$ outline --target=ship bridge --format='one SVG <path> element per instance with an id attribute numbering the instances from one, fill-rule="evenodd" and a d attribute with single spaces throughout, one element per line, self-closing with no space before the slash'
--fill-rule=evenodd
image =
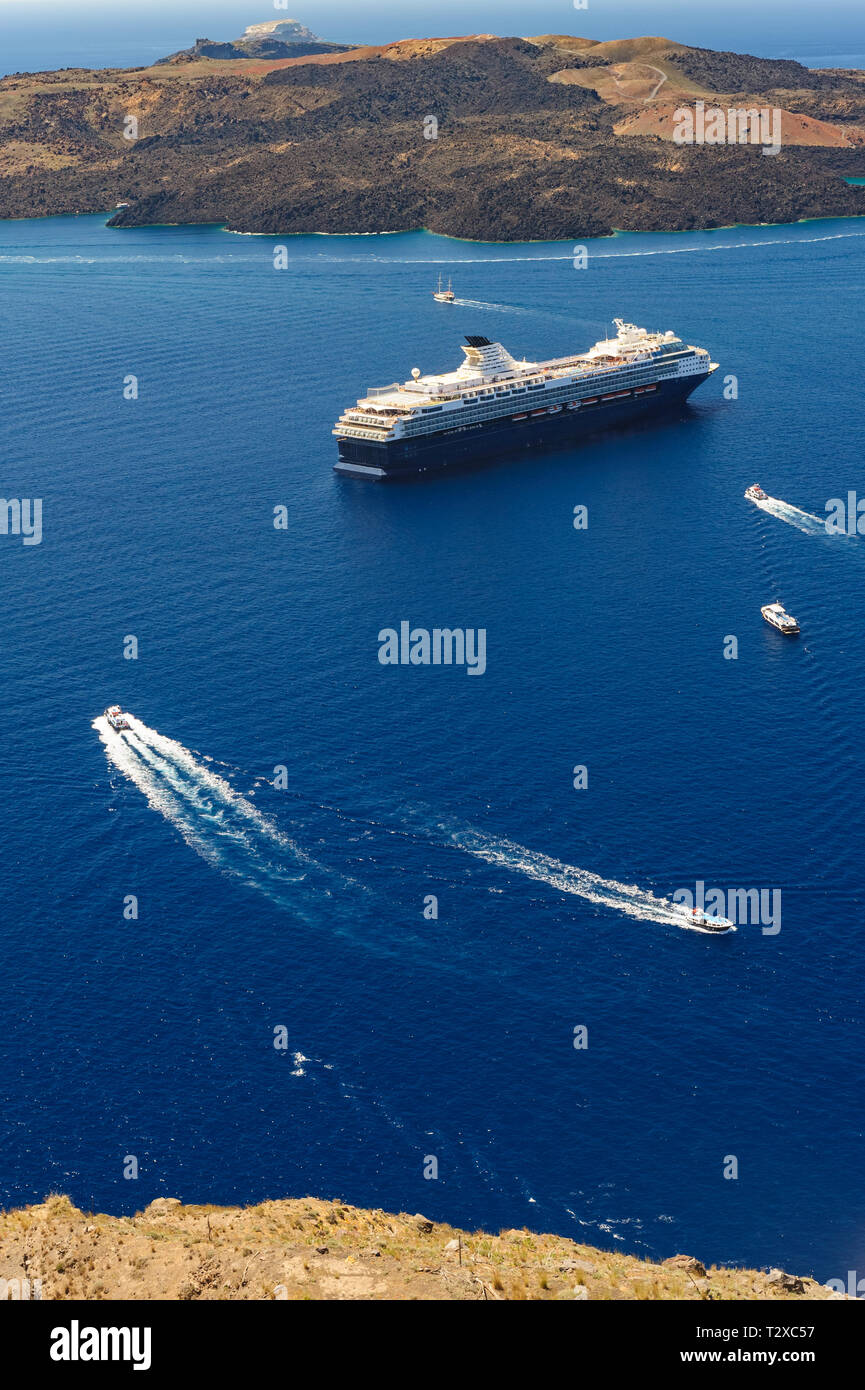
<path id="1" fill-rule="evenodd" d="M 617 317 L 613 321 L 617 329 L 616 338 L 600 340 L 582 357 L 586 360 L 619 356 L 628 358 L 643 352 L 648 353 L 675 344 L 680 341 L 672 330 L 663 333 L 653 332 L 626 322 Z"/>

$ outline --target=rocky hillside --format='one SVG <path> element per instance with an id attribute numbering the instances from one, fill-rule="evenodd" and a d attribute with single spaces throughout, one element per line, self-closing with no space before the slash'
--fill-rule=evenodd
<path id="1" fill-rule="evenodd" d="M 560 1237 L 513 1229 L 497 1235 L 464 1232 L 417 1215 L 397 1215 L 314 1199 L 272 1201 L 244 1209 L 181 1205 L 177 1199 L 158 1199 L 133 1218 L 85 1214 L 60 1195 L 38 1205 L 0 1215 L 0 1279 L 42 1279 L 41 1298 L 48 1300 L 236 1300 L 310 1299 L 411 1300 L 776 1300 L 795 1301 L 843 1298 L 812 1280 L 778 1271 L 708 1268 L 693 1257 L 679 1254 L 659 1264 L 581 1245 Z"/>
<path id="2" fill-rule="evenodd" d="M 331 43 L 321 39 L 297 20 L 287 19 L 249 25 L 239 38 L 229 41 L 216 41 L 206 38 L 195 39 L 194 46 L 171 55 L 159 62 L 176 64 L 206 58 L 221 60 L 253 58 L 259 59 L 287 58 L 346 51 L 352 46 Z"/>
<path id="3" fill-rule="evenodd" d="M 287 42 L 265 36 L 231 41 L 217 41 L 207 38 L 198 38 L 191 47 L 159 60 L 159 64 L 178 64 L 206 59 L 224 60 L 239 59 L 279 59 L 349 51 L 351 45 L 340 45 L 317 40 L 294 40 Z"/>
<path id="4" fill-rule="evenodd" d="M 418 40 L 269 60 L 189 55 L 151 68 L 16 75 L 0 80 L 0 217 L 117 210 L 113 224 L 221 222 L 236 230 L 280 233 L 390 231 L 423 226 L 448 235 L 493 240 L 580 238 L 624 230 L 683 229 L 857 214 L 865 210 L 865 191 L 843 180 L 865 170 L 865 73 L 811 74 L 799 65 L 687 48 L 663 37 L 599 43 L 555 34 L 529 39 L 480 36 Z M 700 98 L 711 104 L 766 105 L 784 110 L 782 151 L 770 159 L 752 145 L 675 145 L 674 111 Z"/>
<path id="5" fill-rule="evenodd" d="M 772 60 L 733 53 L 679 46 L 674 49 L 659 52 L 658 57 L 667 59 L 688 78 L 715 92 L 733 92 L 750 95 L 778 91 L 798 91 L 803 90 L 831 92 L 855 87 L 853 79 L 809 69 L 793 60 Z"/>

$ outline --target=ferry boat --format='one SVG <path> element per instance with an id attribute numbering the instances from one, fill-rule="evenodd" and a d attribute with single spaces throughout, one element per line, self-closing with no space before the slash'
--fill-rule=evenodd
<path id="1" fill-rule="evenodd" d="M 112 728 L 117 732 L 132 729 L 127 716 L 123 714 L 119 705 L 113 705 L 106 708 L 104 712 L 104 716 Z"/>
<path id="2" fill-rule="evenodd" d="M 580 435 L 679 406 L 717 367 L 705 349 L 685 344 L 674 332 L 651 332 L 616 318 L 616 337 L 599 341 L 586 352 L 540 362 L 515 359 L 501 344 L 479 335 L 468 336 L 462 350 L 466 360 L 453 372 L 425 375 L 416 367 L 407 381 L 373 389 L 342 413 L 332 432 L 338 442 L 337 472 L 380 480 L 434 470 L 495 454 L 571 442 Z"/>
<path id="3" fill-rule="evenodd" d="M 793 616 L 788 614 L 780 603 L 767 604 L 761 608 L 762 615 L 766 621 L 786 635 L 794 635 L 799 634 L 800 630 L 799 624 Z"/>
<path id="4" fill-rule="evenodd" d="M 439 274 L 437 288 L 433 293 L 433 298 L 439 302 L 452 303 L 455 298 L 455 294 L 452 288 L 452 283 L 449 278 L 448 285 L 446 290 L 442 288 L 442 278 Z"/>
<path id="5" fill-rule="evenodd" d="M 767 495 L 760 485 L 755 483 L 745 490 L 744 496 L 747 500 L 760 501 L 767 499 Z"/>

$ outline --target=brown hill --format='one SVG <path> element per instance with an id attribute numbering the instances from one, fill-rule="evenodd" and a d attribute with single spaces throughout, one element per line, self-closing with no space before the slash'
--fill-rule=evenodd
<path id="1" fill-rule="evenodd" d="M 550 45 L 568 50 L 581 51 L 596 47 L 600 41 L 573 36 L 557 34 L 546 34 L 528 38 L 528 41 L 543 46 Z"/>
<path id="2" fill-rule="evenodd" d="M 668 39 L 660 37 L 640 37 L 640 38 L 604 41 L 593 46 L 591 54 L 593 59 L 604 58 L 613 63 L 617 63 L 649 60 L 661 53 L 671 54 L 682 51 L 688 51 L 684 45 L 680 45 Z"/>
<path id="3" fill-rule="evenodd" d="M 779 108 L 781 123 L 781 141 L 788 145 L 834 148 L 852 148 L 865 146 L 865 126 L 843 125 L 819 120 Z M 677 100 L 653 104 L 630 114 L 613 128 L 618 135 L 653 135 L 661 139 L 673 141 L 676 126 L 675 114 L 679 107 Z"/>
<path id="4" fill-rule="evenodd" d="M 0 79 L 0 217 L 116 210 L 114 226 L 211 221 L 245 232 L 373 232 L 425 226 L 441 233 L 488 240 L 565 239 L 628 230 L 676 229 L 856 214 L 865 209 L 865 194 L 841 176 L 862 173 L 858 131 L 865 126 L 865 85 L 852 74 L 817 74 L 809 87 L 807 69 L 739 55 L 713 55 L 655 38 L 601 44 L 554 34 L 529 40 L 482 35 L 398 41 L 372 48 L 267 61 L 205 58 L 132 70 L 68 70 Z M 729 81 L 739 93 L 756 74 L 801 84 L 795 88 L 759 92 L 755 99 L 788 110 L 781 153 L 774 160 L 745 145 L 668 148 L 664 111 L 671 100 L 719 99 L 704 82 Z M 138 119 L 137 139 L 123 138 L 128 116 Z"/>
<path id="5" fill-rule="evenodd" d="M 787 90 L 835 91 L 850 86 L 850 79 L 809 69 L 792 60 L 776 60 L 705 49 L 677 46 L 665 54 L 659 52 L 658 57 L 667 57 L 683 75 L 716 93 L 733 93 L 756 94 Z"/>
<path id="6" fill-rule="evenodd" d="M 579 1244 L 562 1237 L 512 1229 L 497 1235 L 463 1231 L 416 1216 L 398 1215 L 315 1199 L 272 1201 L 243 1209 L 208 1206 L 183 1206 L 176 1199 L 158 1199 L 133 1218 L 85 1214 L 59 1195 L 35 1206 L 0 1214 L 0 1279 L 40 1281 L 43 1300 L 405 1300 L 762 1300 L 796 1302 L 841 1298 L 809 1277 L 743 1269 L 705 1268 L 697 1259 L 679 1255 L 660 1264 Z"/>

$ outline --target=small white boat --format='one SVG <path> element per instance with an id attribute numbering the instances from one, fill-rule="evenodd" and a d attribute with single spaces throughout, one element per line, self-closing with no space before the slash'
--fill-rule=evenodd
<path id="1" fill-rule="evenodd" d="M 127 716 L 123 714 L 120 705 L 113 705 L 106 708 L 104 712 L 104 716 L 107 720 L 110 726 L 117 732 L 131 729 L 131 725 Z"/>
<path id="2" fill-rule="evenodd" d="M 755 483 L 745 490 L 744 497 L 749 500 L 758 501 L 767 500 L 767 495 L 760 485 Z"/>
<path id="3" fill-rule="evenodd" d="M 761 614 L 768 623 L 786 635 L 797 635 L 801 631 L 796 619 L 786 611 L 780 603 L 767 604 L 761 608 Z"/>
<path id="4" fill-rule="evenodd" d="M 443 290 L 441 273 L 439 275 L 437 288 L 433 293 L 433 297 L 437 302 L 452 303 L 456 297 L 449 277 L 447 288 Z"/>
<path id="5" fill-rule="evenodd" d="M 686 916 L 693 927 L 712 932 L 723 933 L 737 929 L 732 921 L 722 916 L 709 916 L 698 908 L 692 908 L 689 914 L 684 908 Z"/>

